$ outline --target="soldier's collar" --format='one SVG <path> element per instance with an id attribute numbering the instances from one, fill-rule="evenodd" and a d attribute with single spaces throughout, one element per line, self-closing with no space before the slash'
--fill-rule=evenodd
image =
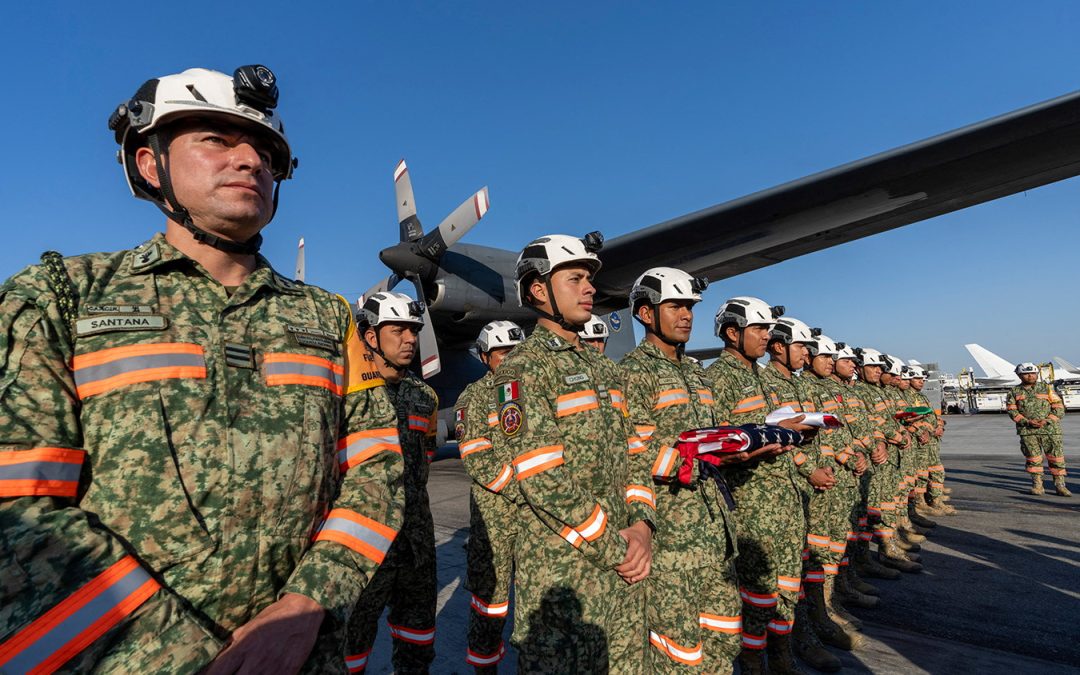
<path id="1" fill-rule="evenodd" d="M 747 363 L 726 349 L 724 349 L 718 358 L 718 360 L 732 367 L 740 368 L 746 370 L 753 371 L 757 370 L 757 366 L 756 362 Z"/>
<path id="2" fill-rule="evenodd" d="M 643 353 L 651 357 L 670 362 L 678 366 L 687 361 L 685 354 L 681 360 L 673 360 L 663 353 L 658 346 L 651 342 L 646 338 L 642 338 L 639 347 Z"/>
<path id="3" fill-rule="evenodd" d="M 561 351 L 573 349 L 574 345 L 562 338 L 543 326 L 537 326 L 532 335 L 546 348 L 551 351 Z"/>
<path id="4" fill-rule="evenodd" d="M 151 239 L 132 250 L 129 255 L 130 272 L 134 275 L 146 274 L 171 263 L 182 262 L 194 265 L 195 261 L 184 254 L 169 243 L 163 233 L 156 233 Z M 302 282 L 292 281 L 274 271 L 268 260 L 260 254 L 256 254 L 256 267 L 243 285 L 254 289 L 263 286 L 268 286 L 279 292 L 290 294 L 302 294 Z"/>

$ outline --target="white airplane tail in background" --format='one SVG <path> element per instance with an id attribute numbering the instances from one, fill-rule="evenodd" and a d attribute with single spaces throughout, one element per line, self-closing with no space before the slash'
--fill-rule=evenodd
<path id="1" fill-rule="evenodd" d="M 1015 375 L 1014 371 L 1015 365 L 981 346 L 977 344 L 966 344 L 965 347 L 975 360 L 984 372 L 987 378 L 998 379 L 1014 379 Z"/>
<path id="2" fill-rule="evenodd" d="M 1059 368 L 1073 374 L 1080 374 L 1080 368 L 1067 361 L 1061 357 L 1056 356 L 1052 358 Z"/>

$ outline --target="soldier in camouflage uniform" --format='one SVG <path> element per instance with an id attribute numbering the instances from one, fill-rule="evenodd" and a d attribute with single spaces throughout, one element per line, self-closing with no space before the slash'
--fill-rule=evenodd
<path id="1" fill-rule="evenodd" d="M 944 468 L 940 455 L 940 440 L 944 430 L 944 420 L 936 413 L 928 419 L 933 428 L 930 433 L 930 439 L 927 445 L 927 490 L 924 498 L 918 500 L 917 508 L 928 515 L 934 516 L 953 515 L 957 510 L 946 502 L 944 491 Z M 921 366 L 914 366 L 911 384 L 918 405 L 932 407 L 929 400 L 921 392 L 925 384 L 926 372 Z"/>
<path id="2" fill-rule="evenodd" d="M 200 68 L 150 81 L 110 119 L 135 196 L 153 201 L 168 217 L 164 233 L 133 250 L 62 259 L 53 254 L 0 285 L 0 669 L 5 672 L 277 672 L 340 672 L 343 628 L 363 587 L 377 570 L 399 526 L 401 462 L 390 402 L 358 336 L 347 301 L 320 289 L 282 278 L 256 250 L 274 210 L 275 185 L 292 173 L 293 157 L 273 109 L 278 93 L 270 70 L 254 65 L 239 69 L 235 78 Z"/>
<path id="3" fill-rule="evenodd" d="M 509 321 L 496 320 L 483 327 L 477 340 L 477 352 L 488 371 L 481 379 L 469 385 L 455 403 L 455 434 L 458 440 L 459 453 L 466 471 L 472 479 L 470 503 L 470 535 L 468 543 L 466 589 L 472 592 L 466 661 L 480 673 L 494 673 L 505 652 L 502 635 L 509 612 L 509 599 L 517 534 L 517 515 L 520 493 L 513 478 L 511 461 L 497 456 L 492 445 L 492 433 L 498 424 L 497 411 L 491 401 L 490 391 L 494 371 L 510 351 L 525 338 L 521 328 Z"/>
<path id="4" fill-rule="evenodd" d="M 858 585 L 857 575 L 893 580 L 900 579 L 900 571 L 882 565 L 870 554 L 869 545 L 873 537 L 873 528 L 869 522 L 867 510 L 872 477 L 877 468 L 888 460 L 888 451 L 874 414 L 860 395 L 860 386 L 856 384 L 855 375 L 858 356 L 853 348 L 846 345 L 838 348 L 834 360 L 834 372 L 831 378 L 840 385 L 843 393 L 842 403 L 848 428 L 853 431 L 870 460 L 865 473 L 859 478 L 859 500 L 856 508 L 856 530 L 858 538 L 854 553 L 858 574 L 851 578 L 852 583 Z M 858 589 L 863 593 L 876 594 L 876 589 L 868 585 Z"/>
<path id="5" fill-rule="evenodd" d="M 730 486 L 736 506 L 735 517 L 739 554 L 736 563 L 743 606 L 742 649 L 739 655 L 740 671 L 745 674 L 765 672 L 764 651 L 768 645 L 770 672 L 796 671 L 790 641 L 801 584 L 801 553 L 806 534 L 802 500 L 804 478 L 798 473 L 789 447 L 770 445 L 758 460 L 724 468 L 726 483 Z M 763 423 L 768 409 L 757 360 L 765 354 L 769 333 L 782 311 L 754 297 L 736 297 L 725 302 L 716 313 L 715 332 L 724 342 L 724 352 L 705 372 L 713 384 L 717 418 L 721 424 Z M 797 417 L 782 422 L 782 426 L 799 431 L 811 430 Z"/>
<path id="6" fill-rule="evenodd" d="M 822 430 L 819 434 L 821 449 L 820 461 L 830 466 L 837 483 L 830 491 L 812 493 L 810 498 L 808 540 L 810 556 L 808 574 L 822 576 L 824 608 L 830 618 L 842 627 L 851 646 L 856 647 L 863 639 L 851 630 L 861 623 L 846 611 L 835 593 L 846 577 L 844 568 L 848 565 L 848 547 L 854 549 L 857 527 L 857 507 L 859 503 L 859 481 L 868 464 L 863 450 L 869 435 L 863 433 L 855 416 L 848 423 L 844 403 L 844 391 L 839 383 L 831 378 L 835 367 L 834 357 L 839 351 L 834 341 L 818 333 L 814 342 L 807 345 L 811 359 L 801 378 L 818 410 L 835 415 L 844 423 L 843 427 Z M 860 607 L 875 607 L 877 598 L 865 596 L 857 592 L 849 593 Z"/>
<path id="7" fill-rule="evenodd" d="M 655 500 L 657 509 L 652 574 L 646 582 L 648 629 L 653 647 L 647 671 L 651 673 L 705 672 L 730 673 L 740 645 L 741 605 L 734 565 L 736 550 L 733 519 L 725 499 L 726 488 L 713 479 L 696 474 L 692 485 L 682 485 L 675 479 L 682 460 L 675 448 L 680 432 L 717 425 L 711 387 L 701 367 L 684 356 L 684 347 L 690 336 L 694 307 L 707 283 L 677 269 L 660 267 L 648 270 L 635 281 L 630 293 L 630 307 L 647 332 L 638 346 L 621 360 L 630 413 L 640 445 L 633 449 L 656 458 L 652 470 L 656 485 L 642 497 Z M 734 455 L 728 461 L 743 461 L 746 457 Z"/>
<path id="8" fill-rule="evenodd" d="M 391 547 L 384 562 L 362 595 L 348 627 L 348 647 L 344 657 L 350 672 L 362 672 L 366 666 L 384 608 L 389 607 L 388 624 L 393 642 L 392 660 L 396 674 L 427 673 L 434 656 L 435 622 L 437 591 L 434 527 L 427 490 L 429 466 L 436 449 L 438 400 L 434 390 L 408 369 L 415 358 L 419 332 L 423 326 L 422 309 L 417 302 L 400 293 L 379 292 L 366 299 L 359 314 L 360 326 L 366 346 L 375 354 L 375 362 L 394 405 L 404 465 L 404 518 L 399 535 Z"/>
<path id="9" fill-rule="evenodd" d="M 1021 443 L 1021 449 L 1026 461 L 1026 469 L 1032 479 L 1031 494 L 1039 495 L 1044 493 L 1042 460 L 1045 455 L 1057 494 L 1063 496 L 1072 496 L 1065 483 L 1066 469 L 1060 421 L 1064 414 L 1064 405 L 1051 384 L 1039 382 L 1039 368 L 1031 363 L 1020 363 L 1015 371 L 1021 380 L 1021 384 L 1011 389 L 1007 397 L 1006 408 L 1015 423 Z"/>
<path id="10" fill-rule="evenodd" d="M 936 523 L 925 516 L 920 510 L 919 506 L 925 506 L 929 485 L 931 446 L 937 426 L 937 416 L 931 413 L 913 419 L 907 427 L 913 440 L 915 452 L 914 467 L 915 481 L 908 500 L 908 517 L 915 527 L 930 529 L 936 527 Z M 927 400 L 913 386 L 916 374 L 914 367 L 905 366 L 902 371 L 900 385 L 901 393 L 909 407 L 921 407 L 932 408 Z"/>
<path id="11" fill-rule="evenodd" d="M 492 434 L 496 453 L 510 457 L 524 503 L 520 508 L 515 577 L 515 612 L 513 642 L 519 653 L 519 673 L 583 672 L 643 673 L 647 642 L 641 581 L 650 573 L 653 509 L 651 458 L 641 451 L 629 419 L 618 366 L 595 350 L 581 345 L 577 333 L 590 317 L 595 290 L 589 281 L 601 265 L 595 253 L 603 239 L 595 232 L 583 240 L 563 235 L 545 236 L 525 246 L 517 262 L 518 298 L 540 316 L 535 331 L 511 353 L 495 373 L 491 397 L 497 408 L 499 431 Z"/>
<path id="12" fill-rule="evenodd" d="M 885 356 L 876 350 L 865 348 L 857 350 L 859 358 L 859 380 L 855 392 L 866 408 L 870 419 L 874 423 L 873 437 L 886 445 L 887 458 L 879 464 L 874 457 L 875 469 L 869 487 L 867 510 L 871 525 L 875 525 L 874 535 L 879 541 L 879 561 L 900 571 L 913 573 L 921 570 L 921 565 L 910 560 L 897 543 L 897 513 L 896 494 L 900 479 L 900 452 L 910 444 L 907 435 L 892 417 L 893 407 L 893 392 L 885 388 L 881 381 L 883 372 L 888 365 Z"/>
<path id="13" fill-rule="evenodd" d="M 888 416 L 896 421 L 897 425 L 903 433 L 908 444 L 899 450 L 899 478 L 894 495 L 894 502 L 896 506 L 896 542 L 906 553 L 906 558 L 919 563 L 920 544 L 926 539 L 925 534 L 929 530 L 915 525 L 912 521 L 914 490 L 917 484 L 917 467 L 920 456 L 918 438 L 920 430 L 915 424 L 915 420 L 896 420 L 895 415 L 911 405 L 906 393 L 909 389 L 909 381 L 903 380 L 904 364 L 898 356 L 886 355 L 887 370 L 882 374 L 881 382 L 887 395 Z"/>

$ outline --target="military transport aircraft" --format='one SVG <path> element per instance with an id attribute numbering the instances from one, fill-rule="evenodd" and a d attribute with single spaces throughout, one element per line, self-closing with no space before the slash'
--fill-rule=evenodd
<path id="1" fill-rule="evenodd" d="M 1080 92 L 1076 92 L 616 237 L 606 242 L 599 254 L 604 266 L 597 279 L 596 314 L 605 316 L 612 330 L 608 353 L 617 358 L 635 344 L 626 298 L 635 277 L 649 266 L 667 265 L 716 281 L 850 241 L 1064 179 L 1080 174 Z M 371 291 L 393 287 L 400 281 L 410 280 L 428 312 L 427 328 L 421 336 L 420 352 L 423 374 L 438 391 L 445 416 L 465 385 L 481 376 L 483 367 L 468 351 L 482 326 L 492 319 L 509 319 L 529 327 L 536 317 L 517 303 L 514 284 L 515 252 L 457 241 L 482 217 L 488 206 L 486 187 L 469 199 L 437 227 L 425 233 L 419 222 L 407 167 L 403 160 L 394 171 L 401 240 L 380 252 L 380 258 L 392 273 Z"/>

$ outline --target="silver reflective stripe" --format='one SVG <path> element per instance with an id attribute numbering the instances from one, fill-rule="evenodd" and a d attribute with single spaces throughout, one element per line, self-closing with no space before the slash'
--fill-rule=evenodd
<path id="1" fill-rule="evenodd" d="M 338 465 L 346 463 L 352 457 L 378 444 L 399 445 L 399 439 L 396 434 L 392 436 L 376 437 L 363 437 L 349 444 L 344 448 L 338 452 Z"/>
<path id="2" fill-rule="evenodd" d="M 114 608 L 150 579 L 148 574 L 142 567 L 136 567 L 129 572 L 53 628 L 25 646 L 21 651 L 3 665 L 3 673 L 25 673 L 33 669 L 50 657 L 55 652 L 65 646 L 108 612 Z"/>
<path id="3" fill-rule="evenodd" d="M 7 480 L 75 481 L 79 480 L 82 464 L 44 461 L 30 461 L 14 464 L 0 465 L 0 481 Z"/>
<path id="4" fill-rule="evenodd" d="M 109 378 L 121 374 L 147 369 L 167 367 L 205 367 L 205 360 L 201 355 L 181 353 L 175 354 L 162 354 L 126 357 L 118 359 L 104 364 L 76 369 L 73 375 L 77 386 L 84 386 L 88 383 Z"/>
<path id="5" fill-rule="evenodd" d="M 348 519 L 335 517 L 327 520 L 320 529 L 321 531 L 332 530 L 347 534 L 385 553 L 387 552 L 392 542 L 391 540 L 376 532 L 360 524 Z"/>
<path id="6" fill-rule="evenodd" d="M 344 386 L 345 378 L 343 374 L 339 375 L 329 368 L 317 365 L 295 362 L 274 362 L 265 364 L 266 375 L 295 375 L 310 376 L 322 378 L 329 380 L 338 386 Z"/>
<path id="7" fill-rule="evenodd" d="M 586 390 L 581 393 L 558 398 L 556 408 L 558 413 L 578 408 L 585 405 L 598 405 L 598 399 L 594 390 Z"/>

